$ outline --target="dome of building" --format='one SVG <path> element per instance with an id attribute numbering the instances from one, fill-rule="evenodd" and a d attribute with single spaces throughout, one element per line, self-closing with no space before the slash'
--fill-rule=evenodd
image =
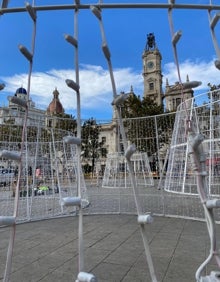
<path id="1" fill-rule="evenodd" d="M 60 114 L 64 113 L 64 109 L 60 101 L 58 95 L 59 97 L 59 93 L 56 88 L 53 92 L 53 96 L 54 95 L 53 99 L 49 105 L 47 109 L 47 113 L 52 114 Z"/>
<path id="2" fill-rule="evenodd" d="M 17 89 L 15 95 L 16 97 L 17 95 L 18 94 L 26 94 L 27 96 L 27 92 L 25 88 L 21 87 Z"/>

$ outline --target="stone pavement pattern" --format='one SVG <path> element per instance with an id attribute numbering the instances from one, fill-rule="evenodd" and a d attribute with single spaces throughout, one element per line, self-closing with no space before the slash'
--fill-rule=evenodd
<path id="1" fill-rule="evenodd" d="M 75 281 L 78 272 L 77 268 L 78 254 L 78 217 L 74 216 L 26 223 L 17 225 L 11 282 L 35 282 L 39 281 L 44 282 L 66 282 Z M 134 215 L 90 215 L 84 217 L 85 271 L 93 273 L 97 277 L 99 282 L 151 282 L 145 256 L 140 231 L 136 221 L 137 217 Z M 183 219 L 160 217 L 154 217 L 154 222 L 148 226 L 148 238 L 155 269 L 158 281 L 163 282 L 188 282 L 195 281 L 195 273 L 198 267 L 205 259 L 209 251 L 209 240 L 205 223 Z M 9 234 L 9 228 L 0 228 L 0 281 L 3 281 L 3 276 L 7 251 Z M 207 270 L 207 274 L 218 268 L 213 264 Z M 218 236 L 220 233 L 220 227 L 217 226 Z"/>

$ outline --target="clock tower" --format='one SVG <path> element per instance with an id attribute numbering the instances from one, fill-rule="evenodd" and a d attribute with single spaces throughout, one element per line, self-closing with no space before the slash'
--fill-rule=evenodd
<path id="1" fill-rule="evenodd" d="M 162 57 L 156 45 L 155 41 L 155 37 L 153 33 L 149 33 L 147 36 L 147 41 L 146 46 L 142 55 L 143 65 L 144 90 L 144 92 L 143 96 L 145 97 L 149 97 L 150 98 L 158 104 L 156 105 L 162 105 L 163 101 L 162 80 L 161 63 Z"/>

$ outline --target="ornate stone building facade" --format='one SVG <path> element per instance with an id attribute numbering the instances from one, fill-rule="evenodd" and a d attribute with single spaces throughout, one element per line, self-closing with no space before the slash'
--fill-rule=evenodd
<path id="1" fill-rule="evenodd" d="M 65 112 L 62 104 L 59 99 L 59 93 L 57 89 L 55 87 L 55 89 L 53 92 L 53 98 L 48 107 L 47 108 L 45 115 L 45 119 L 47 126 L 51 127 L 55 127 L 57 123 L 57 121 L 55 117 L 58 115 L 60 115 L 62 116 Z"/>
<path id="2" fill-rule="evenodd" d="M 8 96 L 8 106 L 6 106 L 0 107 L 0 124 L 7 124 L 22 125 L 23 121 L 24 113 L 24 109 L 20 106 L 12 102 L 11 99 L 12 96 Z M 37 125 L 40 121 L 40 123 L 45 124 L 45 111 L 37 108 L 36 109 L 35 104 L 30 98 L 29 103 L 29 116 L 31 117 L 28 121 L 28 125 Z M 16 90 L 14 96 L 26 101 L 27 101 L 27 92 L 25 88 L 21 87 Z"/>
<path id="3" fill-rule="evenodd" d="M 174 85 L 169 85 L 168 80 L 166 80 L 166 88 L 165 93 L 166 109 L 167 111 L 172 112 L 177 110 L 177 108 L 182 101 L 181 86 L 178 82 Z M 191 89 L 184 89 L 183 92 L 184 100 L 187 100 L 193 97 L 193 95 L 194 91 Z M 186 82 L 189 82 L 189 79 L 187 75 Z"/>
<path id="4" fill-rule="evenodd" d="M 167 78 L 166 81 L 165 92 L 164 94 L 162 86 L 163 82 L 162 68 L 161 64 L 162 60 L 162 56 L 156 44 L 155 37 L 153 33 L 149 33 L 147 36 L 146 46 L 144 50 L 142 55 L 143 67 L 144 89 L 143 97 L 149 97 L 159 105 L 163 105 L 165 111 L 169 111 L 171 112 L 176 111 L 178 105 L 182 102 L 182 98 L 181 87 L 179 83 L 175 83 L 174 85 L 169 85 Z M 184 99 L 188 99 L 192 98 L 194 93 L 192 89 L 187 89 L 183 91 Z M 189 81 L 188 75 L 185 82 Z"/>
<path id="5" fill-rule="evenodd" d="M 29 115 L 28 124 L 30 126 L 34 126 L 32 125 L 38 126 L 39 122 L 43 127 L 46 123 L 48 126 L 51 121 L 54 123 L 49 126 L 55 126 L 55 122 L 54 115 L 59 114 L 64 114 L 64 109 L 59 99 L 59 93 L 56 88 L 53 93 L 53 98 L 48 107 L 46 111 L 42 109 L 35 107 L 35 103 L 30 99 L 29 100 L 28 117 Z M 22 125 L 24 116 L 24 109 L 20 106 L 12 102 L 11 99 L 12 96 L 9 96 L 8 99 L 9 101 L 7 106 L 0 107 L 0 124 L 7 124 Z M 14 96 L 26 101 L 27 101 L 27 92 L 25 88 L 21 87 L 15 91 Z"/>

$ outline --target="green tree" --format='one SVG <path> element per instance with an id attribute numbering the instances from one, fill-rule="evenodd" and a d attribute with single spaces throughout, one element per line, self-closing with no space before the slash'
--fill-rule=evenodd
<path id="1" fill-rule="evenodd" d="M 99 138 L 101 127 L 101 126 L 97 124 L 95 119 L 91 118 L 83 122 L 81 134 L 82 136 L 82 157 L 85 162 L 87 161 L 91 161 L 91 166 L 90 165 L 85 165 L 84 168 L 86 173 L 91 172 L 93 173 L 94 172 L 95 164 L 96 160 L 102 155 L 103 157 L 103 146 L 105 142 L 103 139 L 100 143 Z M 106 153 L 107 156 L 107 150 L 105 153 Z M 91 170 L 90 172 L 90 166 Z"/>
<path id="2" fill-rule="evenodd" d="M 158 145 L 156 141 L 156 135 L 160 134 L 161 138 L 166 129 L 166 120 L 165 122 L 166 117 L 164 116 L 160 122 L 158 128 L 155 118 L 156 115 L 161 115 L 163 112 L 163 106 L 158 106 L 153 100 L 148 97 L 145 97 L 142 99 L 134 94 L 131 94 L 124 104 L 122 111 L 122 115 L 124 119 L 126 131 L 127 131 L 127 136 L 130 141 L 136 145 L 137 150 L 147 152 L 149 156 L 154 154 L 158 149 Z"/>
<path id="3" fill-rule="evenodd" d="M 57 128 L 72 132 L 73 133 L 75 133 L 77 125 L 77 122 L 74 116 L 67 114 L 63 113 L 65 114 L 58 114 L 56 115 L 57 119 L 56 124 L 56 128 Z"/>
<path id="4" fill-rule="evenodd" d="M 51 132 L 52 129 L 54 137 L 56 139 L 61 139 L 69 133 L 66 132 L 72 132 L 70 133 L 76 134 L 77 122 L 74 116 L 68 114 L 62 113 L 58 113 L 60 114 L 54 114 L 53 116 L 49 116 L 48 118 L 47 125 L 48 132 Z"/>
<path id="5" fill-rule="evenodd" d="M 126 101 L 125 100 L 124 106 L 122 109 L 122 116 L 125 118 L 133 118 L 138 117 L 151 116 L 161 114 L 163 113 L 163 106 L 158 106 L 157 103 L 148 97 L 143 97 L 145 98 L 141 99 L 140 96 L 136 96 L 133 92 L 133 95 L 132 93 Z"/>

